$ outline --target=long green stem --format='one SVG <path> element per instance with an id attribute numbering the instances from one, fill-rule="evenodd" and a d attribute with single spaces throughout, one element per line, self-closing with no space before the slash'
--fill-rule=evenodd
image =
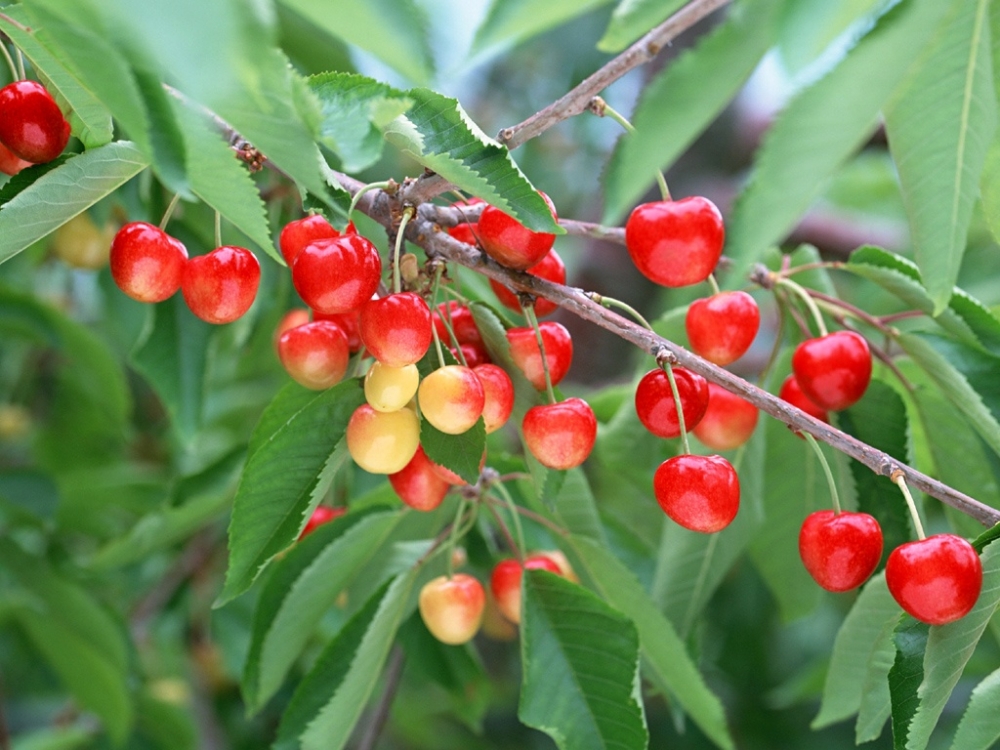
<path id="1" fill-rule="evenodd" d="M 398 294 L 401 290 L 401 282 L 399 264 L 401 249 L 404 240 L 406 226 L 415 213 L 413 209 L 408 207 L 403 213 L 399 227 L 397 231 L 393 259 L 393 291 Z"/>
<path id="2" fill-rule="evenodd" d="M 839 515 L 842 510 L 837 489 L 831 469 L 827 460 L 818 443 L 812 435 L 806 432 L 801 432 L 806 441 L 814 451 L 818 458 L 826 476 L 834 508 L 835 513 Z"/>
<path id="3" fill-rule="evenodd" d="M 669 362 L 665 362 L 664 367 L 671 389 L 677 415 L 683 451 L 686 455 L 691 453 L 689 442 L 681 400 L 675 377 L 673 371 L 672 366 Z"/>
<path id="4" fill-rule="evenodd" d="M 374 189 L 386 189 L 390 185 L 389 181 L 382 181 L 364 185 L 356 192 L 349 207 L 347 217 L 350 222 L 354 211 L 361 197 L 366 193 Z"/>
<path id="5" fill-rule="evenodd" d="M 17 67 L 18 71 L 19 79 L 22 80 L 26 79 L 26 74 L 23 55 L 20 49 L 16 49 L 17 57 Z"/>
<path id="6" fill-rule="evenodd" d="M 12 57 L 6 47 L 6 45 L 0 44 L 0 49 L 9 67 L 13 81 L 21 80 L 16 66 Z"/>
<path id="7" fill-rule="evenodd" d="M 513 520 L 518 546 L 518 559 L 523 560 L 526 550 L 522 526 L 515 502 L 507 489 L 502 483 L 497 482 L 492 486 L 497 492 L 506 505 Z"/>
<path id="8" fill-rule="evenodd" d="M 434 342 L 439 363 L 439 367 L 445 367 L 445 362 L 441 341 L 437 331 L 437 327 L 432 325 L 431 329 Z M 444 265 L 440 265 L 436 270 L 431 295 L 431 300 L 436 301 L 440 284 L 441 277 L 444 270 Z"/>
<path id="9" fill-rule="evenodd" d="M 813 318 L 819 332 L 820 336 L 826 336 L 828 332 L 818 306 L 807 290 L 797 283 L 786 278 L 779 278 L 776 283 L 792 292 L 802 299 Z"/>
<path id="10" fill-rule="evenodd" d="M 452 524 L 451 532 L 448 539 L 447 546 L 448 559 L 447 562 L 447 576 L 450 580 L 453 576 L 454 568 L 453 562 L 454 558 L 454 549 L 459 537 L 458 534 L 460 523 L 467 506 L 468 502 L 464 497 L 460 501 L 459 506 Z"/>
<path id="11" fill-rule="evenodd" d="M 721 291 L 718 283 L 715 277 L 714 272 L 707 277 L 707 281 L 708 281 L 712 289 L 714 295 L 718 295 Z"/>
<path id="12" fill-rule="evenodd" d="M 220 212 L 216 211 L 215 214 L 215 247 L 222 247 L 221 230 L 221 216 Z"/>
<path id="13" fill-rule="evenodd" d="M 533 307 L 529 305 L 522 305 L 522 312 L 534 330 L 537 344 L 539 348 L 545 380 L 547 394 L 550 403 L 556 403 L 557 399 L 555 395 L 550 373 L 543 339 L 537 318 Z"/>
<path id="14" fill-rule="evenodd" d="M 171 200 L 166 209 L 159 225 L 160 230 L 165 230 L 168 223 L 180 199 L 180 194 L 176 193 Z"/>
<path id="15" fill-rule="evenodd" d="M 607 308 L 616 307 L 627 312 L 648 330 L 652 331 L 654 330 L 650 323 L 636 310 L 628 304 L 620 300 L 595 293 L 588 295 L 596 302 Z"/>
<path id="16" fill-rule="evenodd" d="M 891 479 L 899 488 L 903 494 L 910 512 L 918 538 L 922 540 L 926 538 L 925 532 L 914 500 L 905 481 L 905 477 L 902 472 L 898 471 L 893 473 Z"/>
<path id="17" fill-rule="evenodd" d="M 464 366 L 468 366 L 468 363 L 463 352 L 459 341 L 455 332 L 450 303 L 445 303 L 445 315 L 441 317 L 449 336 L 449 338 L 459 361 Z"/>
<path id="18" fill-rule="evenodd" d="M 629 133 L 635 133 L 636 129 L 626 118 L 601 99 L 601 104 L 600 109 L 602 114 L 609 117 L 618 123 Z M 665 178 L 661 170 L 656 170 L 656 178 L 663 200 L 668 201 L 672 200 Z"/>

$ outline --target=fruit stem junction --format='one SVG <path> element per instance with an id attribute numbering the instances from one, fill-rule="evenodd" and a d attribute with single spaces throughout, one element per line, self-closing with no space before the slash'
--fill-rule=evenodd
<path id="1" fill-rule="evenodd" d="M 816 454 L 823 469 L 826 477 L 834 509 L 835 514 L 839 515 L 842 510 L 837 489 L 831 469 L 828 462 L 817 441 L 812 435 L 807 432 L 800 432 L 800 433 Z"/>
<path id="2" fill-rule="evenodd" d="M 631 315 L 647 329 L 654 332 L 652 325 L 636 310 L 625 302 L 609 297 L 607 297 L 596 292 L 587 292 L 586 294 L 595 302 L 607 308 L 611 308 L 616 307 L 625 311 Z"/>
<path id="3" fill-rule="evenodd" d="M 619 124 L 630 134 L 636 132 L 636 128 L 622 115 L 613 108 L 600 96 L 594 96 L 588 104 L 587 109 L 600 117 L 608 116 Z M 656 178 L 663 200 L 668 201 L 672 200 L 665 178 L 661 170 L 656 169 Z"/>
<path id="4" fill-rule="evenodd" d="M 904 474 L 901 470 L 897 469 L 890 474 L 890 478 L 899 488 L 904 496 L 912 518 L 918 539 L 923 540 L 926 536 L 915 502 L 907 485 Z"/>

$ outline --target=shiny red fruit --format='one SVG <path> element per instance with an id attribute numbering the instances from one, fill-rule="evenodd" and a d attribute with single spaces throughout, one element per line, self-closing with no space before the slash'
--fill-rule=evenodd
<path id="1" fill-rule="evenodd" d="M 340 382 L 346 373 L 350 356 L 346 335 L 338 325 L 329 321 L 315 321 L 297 326 L 284 332 L 278 340 L 278 352 L 281 363 L 290 376 L 304 387 L 316 390 L 326 389 Z"/>
<path id="2" fill-rule="evenodd" d="M 797 381 L 794 375 L 789 375 L 783 382 L 779 392 L 779 397 L 809 415 L 824 422 L 829 423 L 829 415 L 827 411 L 813 402 L 804 394 Z"/>
<path id="3" fill-rule="evenodd" d="M 452 340 L 447 327 L 449 320 L 452 329 L 459 344 L 482 344 L 482 337 L 470 309 L 456 301 L 452 300 L 447 303 L 440 303 L 432 314 L 433 322 L 439 338 L 444 345 L 451 346 Z"/>
<path id="4" fill-rule="evenodd" d="M 390 483 L 397 495 L 405 504 L 419 511 L 430 511 L 436 509 L 441 503 L 452 485 L 434 471 L 435 465 L 428 459 L 422 447 L 418 447 L 416 452 L 408 464 L 400 471 L 388 476 Z"/>
<path id="5" fill-rule="evenodd" d="M 32 163 L 47 163 L 57 158 L 64 150 L 69 140 L 71 128 L 55 100 L 42 84 L 28 80 L 19 80 L 0 88 L 0 140 L 16 157 Z"/>
<path id="6" fill-rule="evenodd" d="M 524 270 L 538 263 L 551 249 L 555 240 L 555 234 L 531 231 L 508 214 L 493 206 L 488 206 L 483 210 L 478 223 L 478 232 L 480 241 L 486 253 L 496 261 L 513 269 Z M 556 216 L 555 206 L 546 194 L 540 192 L 555 220 Z"/>
<path id="7" fill-rule="evenodd" d="M 675 201 L 660 201 L 643 204 L 635 208 L 626 223 L 625 230 L 626 245 L 633 262 L 641 273 L 654 282 L 669 287 L 681 287 L 702 282 L 713 272 L 721 255 L 725 236 L 722 216 L 717 207 L 706 198 L 697 196 Z"/>
<path id="8" fill-rule="evenodd" d="M 542 569 L 561 576 L 561 571 L 556 562 L 543 555 L 533 555 L 525 558 L 523 567 L 516 559 L 509 559 L 503 560 L 496 564 L 491 575 L 490 588 L 498 609 L 502 615 L 515 624 L 520 623 L 521 611 L 521 581 L 524 569 Z"/>
<path id="9" fill-rule="evenodd" d="M 797 382 L 804 394 L 819 407 L 832 411 L 845 409 L 857 402 L 864 394 L 871 379 L 872 367 L 871 354 L 866 340 L 858 333 L 851 331 L 839 331 L 801 342 L 793 353 L 792 368 Z"/>
<path id="10" fill-rule="evenodd" d="M 702 418 L 693 429 L 694 435 L 706 446 L 717 451 L 731 450 L 744 444 L 751 436 L 757 424 L 759 413 L 757 408 L 741 397 L 713 383 L 708 383 L 709 398 L 707 408 Z"/>
<path id="11" fill-rule="evenodd" d="M 364 237 L 354 234 L 346 234 L 338 238 L 315 240 L 304 247 L 292 265 L 292 277 L 293 283 L 300 296 L 313 310 L 325 314 L 335 314 L 346 313 L 359 308 L 372 297 L 378 286 L 381 275 L 381 259 L 375 246 Z"/>
<path id="12" fill-rule="evenodd" d="M 905 611 L 920 621 L 933 625 L 942 625 L 959 619 L 967 614 L 976 604 L 982 585 L 982 567 L 980 559 L 972 545 L 960 537 L 950 534 L 940 534 L 904 544 L 890 552 L 886 567 L 886 582 L 893 597 Z"/>
<path id="13" fill-rule="evenodd" d="M 330 522 L 343 515 L 347 512 L 347 508 L 343 507 L 338 507 L 318 506 L 313 512 L 298 538 L 300 540 L 316 529 L 319 526 Z"/>
<path id="14" fill-rule="evenodd" d="M 173 295 L 180 287 L 188 255 L 184 245 L 157 227 L 145 222 L 132 222 L 123 226 L 116 234 L 112 243 L 109 260 L 110 270 L 117 286 L 127 295 L 141 302 L 153 303 L 162 301 Z"/>
<path id="15" fill-rule="evenodd" d="M 25 168 L 32 166 L 32 163 L 22 159 L 17 156 L 0 142 L 0 172 L 12 176 L 17 174 Z"/>
<path id="16" fill-rule="evenodd" d="M 320 321 L 329 321 L 338 325 L 344 332 L 347 337 L 349 350 L 352 354 L 361 351 L 364 347 L 360 332 L 360 311 L 356 310 L 350 312 L 337 314 L 324 314 L 313 310 L 311 312 L 313 320 Z"/>
<path id="17" fill-rule="evenodd" d="M 565 284 L 566 278 L 566 270 L 563 261 L 554 249 L 548 252 L 539 262 L 524 271 L 534 276 L 559 284 Z M 490 279 L 490 286 L 501 303 L 508 308 L 516 312 L 521 313 L 520 303 L 516 294 L 495 280 Z M 541 298 L 536 298 L 534 308 L 536 315 L 542 317 L 550 314 L 558 310 L 558 305 L 548 300 Z"/>
<path id="18" fill-rule="evenodd" d="M 433 336 L 430 310 L 423 298 L 414 292 L 400 292 L 377 299 L 370 299 L 362 306 L 360 316 L 360 334 L 366 348 L 379 362 L 391 367 L 400 367 L 418 362 L 429 349 Z"/>
<path id="19" fill-rule="evenodd" d="M 297 308 L 287 311 L 279 322 L 275 329 L 273 336 L 273 343 L 277 352 L 279 342 L 282 335 L 286 332 L 292 329 L 310 322 L 310 315 L 308 310 L 301 308 Z"/>
<path id="20" fill-rule="evenodd" d="M 527 411 L 522 422 L 524 441 L 529 452 L 546 467 L 558 470 L 566 470 L 581 465 L 589 456 L 594 446 L 597 432 L 597 421 L 592 409 L 586 402 L 579 398 L 571 398 L 562 402 L 534 406 Z"/>
<path id="21" fill-rule="evenodd" d="M 279 245 L 282 255 L 290 268 L 304 247 L 313 241 L 321 239 L 333 239 L 341 236 L 340 232 L 334 227 L 321 215 L 315 214 L 290 222 L 284 226 L 279 236 Z"/>
<path id="22" fill-rule="evenodd" d="M 743 291 L 720 292 L 708 298 L 698 299 L 691 304 L 686 315 L 685 324 L 691 349 L 700 356 L 720 366 L 730 364 L 742 356 L 750 347 L 759 329 L 760 315 L 758 306 L 753 297 Z"/>
<path id="23" fill-rule="evenodd" d="M 542 358 L 534 329 L 530 327 L 510 328 L 506 333 L 510 348 L 510 353 L 514 362 L 523 372 L 528 381 L 539 391 L 546 389 L 545 375 Z M 557 385 L 566 375 L 572 362 L 573 350 L 572 339 L 569 332 L 562 324 L 546 320 L 539 325 L 550 377 L 553 386 Z"/>
<path id="24" fill-rule="evenodd" d="M 253 253 L 242 247 L 222 246 L 204 255 L 189 259 L 185 265 L 181 286 L 184 298 L 192 312 L 201 319 L 214 324 L 222 324 L 234 321 L 247 312 L 254 301 L 260 282 L 260 265 Z"/>
<path id="25" fill-rule="evenodd" d="M 737 473 L 727 460 L 717 455 L 709 456 L 689 455 L 685 454 L 668 459 L 659 466 L 654 475 L 654 493 L 660 506 L 669 517 L 684 528 L 703 533 L 717 532 L 728 526 L 735 517 L 739 509 L 740 489 Z"/>
<path id="26" fill-rule="evenodd" d="M 883 535 L 877 520 L 867 513 L 839 512 L 827 509 L 814 512 L 807 517 L 801 526 L 798 543 L 800 556 L 807 571 L 822 588 L 834 592 L 843 592 L 856 588 L 866 581 L 875 570 L 881 558 L 883 546 Z"/>
<path id="27" fill-rule="evenodd" d="M 482 384 L 485 398 L 485 402 L 482 415 L 484 420 L 486 433 L 489 434 L 501 428 L 508 420 L 512 412 L 514 404 L 514 389 L 513 384 L 507 372 L 497 365 L 487 363 L 472 367 L 473 371 Z"/>
<path id="28" fill-rule="evenodd" d="M 675 402 L 666 371 L 659 369 L 655 369 L 645 374 L 637 386 L 634 400 L 636 412 L 643 425 L 654 435 L 664 438 L 674 438 L 680 436 L 680 429 Z M 709 396 L 708 382 L 703 377 L 683 367 L 674 367 L 673 371 L 687 430 L 693 430 L 702 419 L 708 406 Z"/>

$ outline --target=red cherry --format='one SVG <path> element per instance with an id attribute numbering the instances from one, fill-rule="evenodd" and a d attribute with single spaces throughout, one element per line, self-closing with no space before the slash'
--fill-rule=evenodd
<path id="1" fill-rule="evenodd" d="M 525 272 L 534 276 L 559 284 L 565 284 L 566 278 L 565 265 L 554 249 L 548 253 L 536 264 L 528 268 Z M 491 278 L 490 285 L 498 299 L 504 306 L 516 312 L 520 313 L 522 309 L 517 295 L 506 287 Z M 560 307 L 551 301 L 540 298 L 536 298 L 534 309 L 537 316 L 542 317 L 552 313 Z"/>
<path id="2" fill-rule="evenodd" d="M 644 426 L 653 434 L 663 438 L 674 438 L 680 436 L 680 428 L 677 416 L 677 411 L 668 377 L 664 370 L 657 369 L 649 372 L 640 380 L 635 393 L 635 406 L 638 417 Z M 691 430 L 702 420 L 708 406 L 709 396 L 708 383 L 703 377 L 683 367 L 674 367 L 673 372 L 684 416 L 686 429 Z"/>
<path id="3" fill-rule="evenodd" d="M 423 622 L 434 637 L 441 642 L 450 645 L 461 645 L 472 639 L 481 626 L 486 601 L 485 590 L 478 580 L 468 574 L 458 573 L 450 577 L 442 576 L 433 579 L 423 586 L 419 595 L 418 606 Z"/>
<path id="4" fill-rule="evenodd" d="M 318 506 L 313 512 L 310 517 L 298 538 L 300 540 L 312 532 L 319 526 L 330 522 L 343 515 L 347 512 L 347 508 L 343 507 L 338 507 Z"/>
<path id="5" fill-rule="evenodd" d="M 338 238 L 315 240 L 304 247 L 292 265 L 292 277 L 294 286 L 304 301 L 314 310 L 324 314 L 346 313 L 359 308 L 372 297 L 378 286 L 381 275 L 381 259 L 375 246 L 365 238 L 355 234 L 346 234 Z"/>
<path id="6" fill-rule="evenodd" d="M 676 201 L 661 201 L 642 204 L 635 208 L 626 223 L 625 230 L 626 245 L 633 262 L 641 273 L 654 282 L 669 287 L 681 287 L 702 282 L 712 273 L 720 258 L 724 242 L 724 229 L 722 216 L 717 207 L 706 198 L 695 196 Z"/>
<path id="7" fill-rule="evenodd" d="M 793 355 L 792 366 L 795 378 L 803 393 L 819 407 L 833 411 L 845 409 L 857 402 L 864 394 L 870 381 L 872 369 L 871 354 L 866 340 L 858 333 L 851 331 L 839 331 L 820 337 L 800 342 Z"/>
<path id="8" fill-rule="evenodd" d="M 485 399 L 485 403 L 482 415 L 484 419 L 486 433 L 489 434 L 501 428 L 508 420 L 512 412 L 514 404 L 514 389 L 513 384 L 507 372 L 497 365 L 487 363 L 473 367 L 473 371 L 482 383 Z"/>
<path id="9" fill-rule="evenodd" d="M 285 369 L 294 380 L 307 388 L 318 390 L 326 389 L 340 382 L 347 371 L 350 355 L 346 336 L 340 327 L 329 321 L 313 321 L 288 330 L 281 335 L 278 344 L 279 357 Z"/>
<path id="10" fill-rule="evenodd" d="M 940 534 L 904 544 L 890 552 L 886 567 L 886 582 L 893 597 L 905 611 L 920 621 L 933 625 L 941 625 L 960 619 L 974 607 L 982 587 L 982 567 L 980 559 L 972 545 L 960 537 L 950 534 Z"/>
<path id="11" fill-rule="evenodd" d="M 296 308 L 286 312 L 279 322 L 275 329 L 273 336 L 273 342 L 277 352 L 279 340 L 284 333 L 292 329 L 310 322 L 310 317 L 308 309 Z"/>
<path id="12" fill-rule="evenodd" d="M 659 466 L 654 475 L 654 493 L 660 506 L 669 517 L 684 528 L 703 533 L 712 533 L 725 528 L 735 517 L 739 509 L 740 487 L 736 471 L 726 459 L 717 455 L 705 456 L 684 454 L 668 459 Z"/>
<path id="13" fill-rule="evenodd" d="M 882 554 L 883 538 L 881 529 L 876 519 L 867 513 L 839 512 L 827 509 L 814 512 L 807 517 L 802 525 L 799 536 L 799 553 L 806 570 L 821 587 L 831 592 L 843 592 L 856 588 L 866 581 L 877 567 Z"/>
<path id="14" fill-rule="evenodd" d="M 448 332 L 446 323 L 449 319 L 456 338 L 460 344 L 482 344 L 482 338 L 470 309 L 456 301 L 452 300 L 447 303 L 440 303 L 432 314 L 433 322 L 439 338 L 446 345 L 450 345 L 452 340 Z"/>
<path id="15" fill-rule="evenodd" d="M 0 88 L 0 141 L 18 157 L 32 163 L 47 163 L 57 158 L 65 148 L 70 136 L 71 128 L 54 99 L 41 83 L 28 80 L 19 80 Z"/>
<path id="16" fill-rule="evenodd" d="M 405 504 L 419 511 L 432 511 L 440 505 L 451 486 L 449 482 L 442 478 L 434 471 L 435 465 L 427 457 L 422 447 L 418 447 L 416 452 L 408 464 L 400 471 L 389 475 L 389 481 L 395 492 Z"/>
<path id="17" fill-rule="evenodd" d="M 508 214 L 493 206 L 488 206 L 482 210 L 478 224 L 478 234 L 485 252 L 496 261 L 513 269 L 524 270 L 538 263 L 551 249 L 555 240 L 554 234 L 531 231 Z M 539 192 L 551 210 L 554 220 L 556 217 L 555 206 L 546 194 Z"/>
<path id="18" fill-rule="evenodd" d="M 123 226 L 116 234 L 112 243 L 109 260 L 110 269 L 116 285 L 127 295 L 141 302 L 160 302 L 172 296 L 180 287 L 188 255 L 184 245 L 157 227 L 145 222 L 132 222 Z"/>
<path id="19" fill-rule="evenodd" d="M 578 466 L 584 462 L 592 451 L 596 439 L 597 425 L 596 417 L 588 403 L 579 398 L 571 398 L 562 402 L 534 406 L 527 411 L 522 422 L 522 428 L 526 447 L 539 462 L 552 469 L 565 470 Z"/>
<path id="20" fill-rule="evenodd" d="M 0 142 L 0 172 L 12 176 L 17 174 L 24 169 L 32 166 L 32 163 L 21 159 Z"/>
<path id="21" fill-rule="evenodd" d="M 490 364 L 491 360 L 484 344 L 480 343 L 473 344 L 462 343 L 459 348 L 467 366 L 473 368 L 485 364 Z M 457 361 L 461 362 L 461 358 L 457 350 L 449 345 L 448 349 Z"/>
<path id="22" fill-rule="evenodd" d="M 708 405 L 703 417 L 693 429 L 695 436 L 706 446 L 717 451 L 731 450 L 743 444 L 750 438 L 757 424 L 759 413 L 757 408 L 741 397 L 713 383 L 708 383 Z"/>
<path id="23" fill-rule="evenodd" d="M 803 392 L 798 383 L 794 375 L 789 375 L 783 382 L 778 397 L 811 416 L 824 422 L 829 423 L 829 415 L 827 411 L 814 403 Z"/>
<path id="24" fill-rule="evenodd" d="M 422 297 L 412 292 L 401 292 L 369 300 L 362 306 L 360 316 L 360 334 L 366 348 L 380 362 L 391 367 L 400 367 L 418 362 L 429 349 L 433 336 L 430 310 Z"/>
<path id="25" fill-rule="evenodd" d="M 347 337 L 349 350 L 352 354 L 361 351 L 364 347 L 360 332 L 360 310 L 355 310 L 350 312 L 337 314 L 325 314 L 312 310 L 312 316 L 313 320 L 320 321 L 329 321 L 338 325 L 344 332 Z"/>
<path id="26" fill-rule="evenodd" d="M 685 325 L 691 348 L 698 355 L 720 366 L 727 365 L 741 357 L 750 347 L 759 328 L 760 320 L 759 308 L 753 297 L 742 291 L 716 293 L 710 297 L 697 300 L 691 304 L 686 315 Z"/>
<path id="27" fill-rule="evenodd" d="M 321 215 L 315 214 L 290 222 L 284 226 L 279 236 L 279 245 L 282 255 L 290 268 L 294 261 L 305 246 L 315 240 L 322 239 L 333 239 L 341 236 L 340 232 L 334 227 Z"/>
<path id="28" fill-rule="evenodd" d="M 478 226 L 477 222 L 464 222 L 448 229 L 448 233 L 454 238 L 469 245 L 478 246 Z M 454 208 L 462 209 L 460 208 L 486 203 L 478 197 L 470 197 L 469 199 L 457 201 L 451 204 Z"/>
<path id="29" fill-rule="evenodd" d="M 196 316 L 209 323 L 220 324 L 232 322 L 245 314 L 253 303 L 259 286 L 261 272 L 259 263 L 253 253 L 242 247 L 222 246 L 204 255 L 189 259 L 185 265 L 182 281 L 182 293 L 189 307 Z"/>
<path id="30" fill-rule="evenodd" d="M 510 348 L 510 353 L 513 360 L 533 386 L 540 391 L 546 389 L 545 376 L 541 354 L 534 329 L 530 327 L 510 328 L 506 333 Z M 571 365 L 573 352 L 572 340 L 569 332 L 562 324 L 546 320 L 539 325 L 552 385 L 557 385 L 566 375 Z"/>
<path id="31" fill-rule="evenodd" d="M 524 569 L 542 569 L 561 576 L 561 571 L 558 565 L 551 559 L 543 555 L 533 555 L 526 558 L 523 566 L 515 559 L 505 559 L 496 564 L 491 575 L 490 586 L 497 608 L 504 617 L 516 624 L 520 623 L 521 605 L 521 580 Z"/>

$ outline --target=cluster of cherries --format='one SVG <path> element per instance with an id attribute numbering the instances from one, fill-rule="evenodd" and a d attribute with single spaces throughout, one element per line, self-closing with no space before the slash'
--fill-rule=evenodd
<path id="1" fill-rule="evenodd" d="M 32 80 L 18 80 L 0 88 L 0 172 L 13 176 L 31 165 L 52 162 L 63 152 L 69 140 L 71 127 L 54 98 L 42 84 Z"/>

